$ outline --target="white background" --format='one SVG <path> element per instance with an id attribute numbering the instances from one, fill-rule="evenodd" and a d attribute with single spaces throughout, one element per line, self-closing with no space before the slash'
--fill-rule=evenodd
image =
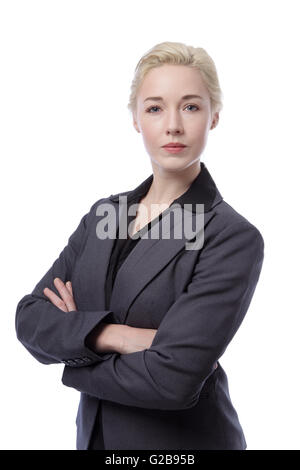
<path id="1" fill-rule="evenodd" d="M 1 355 L 1 407 L 0 448 L 5 449 L 75 449 L 75 420 L 80 392 L 62 385 L 61 380 L 64 364 L 44 366 L 33 358 L 16 338 L 14 326 L 16 306 L 19 300 L 31 291 L 55 260 L 82 217 L 96 200 L 111 194 L 132 189 L 152 173 L 149 156 L 144 148 L 141 135 L 135 131 L 127 106 L 134 69 L 141 55 L 161 41 L 177 41 L 206 49 L 216 63 L 224 98 L 224 106 L 218 127 L 211 132 L 201 160 L 205 162 L 224 199 L 261 231 L 265 242 L 265 259 L 259 282 L 245 320 L 220 361 L 228 376 L 231 397 L 245 433 L 249 449 L 300 449 L 299 424 L 299 229 L 298 218 L 299 196 L 299 32 L 298 1 L 178 1 L 174 0 L 124 1 L 10 0 L 0 2 L 0 56 L 1 248 L 1 274 L 2 298 L 0 335 Z"/>

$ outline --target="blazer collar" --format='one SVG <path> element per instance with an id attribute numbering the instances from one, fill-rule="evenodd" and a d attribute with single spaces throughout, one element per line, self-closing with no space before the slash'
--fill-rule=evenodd
<path id="1" fill-rule="evenodd" d="M 208 212 L 216 205 L 223 200 L 223 198 L 203 161 L 201 163 L 201 170 L 190 186 L 187 191 L 178 198 L 173 201 L 170 207 L 175 203 L 179 204 L 183 207 L 184 204 L 192 204 L 191 208 L 192 212 L 196 212 L 196 204 L 204 204 L 204 212 Z M 109 199 L 114 202 L 119 202 L 119 196 L 127 196 L 127 204 L 133 203 L 139 200 L 146 195 L 153 181 L 153 174 L 152 174 L 134 189 L 123 193 L 112 194 Z"/>

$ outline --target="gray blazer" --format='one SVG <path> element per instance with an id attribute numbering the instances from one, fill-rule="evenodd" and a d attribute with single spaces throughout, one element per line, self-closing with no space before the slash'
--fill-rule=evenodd
<path id="1" fill-rule="evenodd" d="M 169 239 L 161 237 L 141 239 L 130 253 L 117 273 L 109 307 L 105 305 L 105 283 L 107 270 L 114 239 L 99 239 L 99 223 L 105 216 L 100 206 L 113 208 L 118 216 L 122 205 L 118 196 L 129 196 L 139 189 L 151 184 L 152 174 L 134 190 L 116 194 L 96 201 L 69 238 L 68 243 L 48 271 L 30 294 L 24 296 L 17 305 L 16 318 L 16 336 L 35 359 L 44 364 L 64 363 L 62 383 L 81 392 L 77 418 L 77 449 L 88 449 L 97 410 L 100 405 L 105 449 L 177 449 L 235 450 L 247 448 L 244 434 L 230 397 L 226 374 L 219 361 L 239 327 L 248 309 L 261 271 L 264 254 L 264 241 L 258 229 L 224 201 L 205 165 L 201 163 L 205 178 L 202 192 L 194 193 L 195 203 L 204 204 L 201 216 L 204 223 L 202 245 L 195 249 L 186 249 L 186 242 L 192 243 L 195 238 L 190 234 L 177 239 L 174 235 L 175 219 L 171 219 Z M 158 330 L 151 347 L 143 351 L 122 355 L 115 353 L 96 354 L 85 345 L 85 338 L 99 322 L 126 324 L 140 328 L 154 328 Z M 54 306 L 42 292 L 46 285 L 59 295 L 53 283 L 55 277 L 72 281 L 74 297 L 78 311 L 66 313 Z M 196 223 L 197 210 L 181 208 L 182 215 Z M 162 225 L 163 217 L 156 226 Z"/>

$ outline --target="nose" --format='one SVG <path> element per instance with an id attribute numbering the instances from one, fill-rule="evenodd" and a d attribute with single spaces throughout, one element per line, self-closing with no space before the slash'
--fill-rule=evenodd
<path id="1" fill-rule="evenodd" d="M 175 135 L 182 134 L 182 130 L 181 130 L 178 128 L 168 128 L 167 131 L 167 135 Z"/>
<path id="2" fill-rule="evenodd" d="M 181 119 L 179 115 L 175 112 L 176 113 L 171 113 L 171 114 L 168 119 L 167 128 L 167 135 L 177 135 L 183 133 L 183 128 Z"/>

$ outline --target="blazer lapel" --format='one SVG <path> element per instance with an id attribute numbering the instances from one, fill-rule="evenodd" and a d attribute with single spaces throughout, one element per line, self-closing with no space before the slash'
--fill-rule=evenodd
<path id="1" fill-rule="evenodd" d="M 133 249 L 123 263 L 117 273 L 112 291 L 109 309 L 113 311 L 117 322 L 124 324 L 126 320 L 130 306 L 134 300 L 141 291 L 167 264 L 172 259 L 182 250 L 186 249 L 186 243 L 192 243 L 195 236 L 194 234 L 185 235 L 183 228 L 183 223 L 189 222 L 194 231 L 197 226 L 196 217 L 200 215 L 194 209 L 182 207 L 177 209 L 181 212 L 181 217 L 175 218 L 171 215 L 169 221 L 169 238 L 163 238 L 161 230 L 166 217 L 172 209 L 172 205 L 162 213 L 162 218 L 148 231 L 142 231 L 142 238 Z M 204 210 L 201 215 L 203 238 L 205 227 L 214 214 L 211 209 L 221 202 L 223 198 L 215 185 L 215 191 L 204 201 L 200 194 L 198 193 L 199 198 L 193 202 L 200 204 L 204 203 Z M 154 175 L 150 175 L 145 181 L 134 190 L 128 192 L 109 196 L 115 207 L 117 215 L 117 227 L 119 224 L 119 212 L 120 210 L 119 195 L 127 195 L 128 201 L 139 192 L 146 192 L 152 181 Z M 108 264 L 113 245 L 114 240 L 107 239 L 107 248 L 105 256 L 105 260 Z M 195 197 L 195 186 L 192 193 Z M 179 232 L 180 238 L 177 237 Z"/>
<path id="2" fill-rule="evenodd" d="M 141 290 L 159 273 L 170 260 L 176 256 L 179 251 L 185 249 L 185 245 L 191 238 L 182 237 L 182 239 L 174 239 L 176 238 L 165 239 L 161 238 L 157 239 L 152 238 L 144 239 L 142 238 L 129 254 L 121 266 L 116 276 L 111 298 L 110 308 L 115 314 L 120 323 L 125 323 L 129 309 L 132 303 Z M 213 212 L 204 214 L 204 227 L 212 217 Z M 162 219 L 158 224 L 162 225 Z M 191 217 L 196 217 L 193 213 Z"/>

